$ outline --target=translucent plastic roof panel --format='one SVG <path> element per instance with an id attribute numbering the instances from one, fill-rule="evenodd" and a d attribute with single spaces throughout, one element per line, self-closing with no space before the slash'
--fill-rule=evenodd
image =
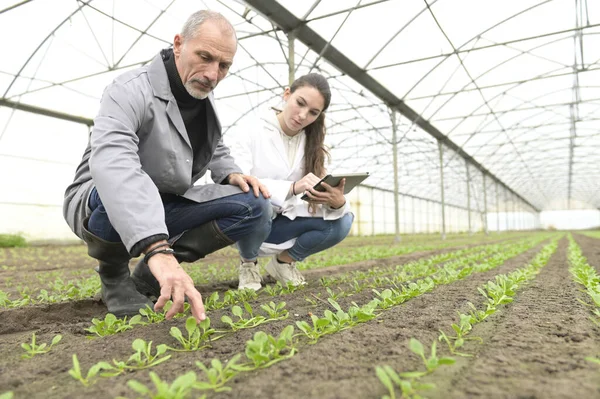
<path id="1" fill-rule="evenodd" d="M 243 134 L 259 114 L 280 103 L 283 90 L 289 83 L 290 32 L 294 39 L 295 76 L 315 71 L 328 76 L 333 94 L 327 117 L 327 141 L 332 153 L 332 171 L 371 171 L 367 184 L 386 189 L 394 188 L 392 107 L 397 120 L 398 181 L 401 193 L 441 201 L 439 138 L 443 143 L 444 198 L 449 204 L 481 210 L 485 174 L 488 197 L 499 190 L 499 201 L 513 201 L 518 196 L 521 205 L 539 210 L 566 207 L 600 207 L 599 165 L 600 155 L 600 2 L 588 0 L 526 0 L 505 2 L 473 0 L 202 0 L 0 1 L 0 6 L 0 36 L 11 39 L 25 24 L 28 32 L 17 40 L 3 40 L 0 64 L 0 165 L 7 166 L 10 162 L 30 162 L 35 169 L 45 161 L 55 164 L 52 174 L 63 183 L 69 180 L 85 143 L 87 127 L 96 113 L 103 88 L 122 72 L 149 62 L 161 49 L 169 47 L 188 15 L 202 7 L 220 12 L 233 23 L 240 42 L 231 72 L 215 91 L 220 117 L 227 135 Z M 32 139 L 48 152 L 28 150 Z M 21 108 L 48 115 L 29 118 Z M 14 174 L 11 181 L 27 181 L 29 175 Z M 83 124 L 54 119 L 77 120 Z"/>

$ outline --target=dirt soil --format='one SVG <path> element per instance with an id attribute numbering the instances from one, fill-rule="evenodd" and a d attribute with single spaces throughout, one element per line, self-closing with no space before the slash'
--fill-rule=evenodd
<path id="1" fill-rule="evenodd" d="M 466 351 L 476 354 L 475 358 L 459 359 L 458 364 L 437 372 L 430 377 L 438 389 L 424 394 L 429 397 L 502 397 L 517 398 L 600 397 L 600 368 L 582 359 L 586 356 L 600 356 L 600 332 L 587 317 L 589 311 L 578 302 L 579 289 L 571 282 L 565 252 L 567 239 L 563 239 L 557 252 L 533 282 L 519 292 L 514 302 L 476 327 L 472 334 L 483 338 L 485 344 L 467 346 Z M 491 271 L 476 274 L 450 285 L 439 286 L 430 292 L 384 312 L 375 320 L 323 338 L 315 345 L 301 344 L 295 357 L 266 369 L 240 374 L 228 384 L 232 389 L 230 393 L 208 394 L 210 398 L 379 398 L 387 392 L 375 375 L 374 366 L 386 364 L 401 372 L 422 369 L 421 361 L 406 348 L 410 338 L 415 337 L 427 345 L 437 338 L 440 328 L 447 330 L 457 318 L 456 310 L 465 311 L 467 302 L 481 302 L 477 288 L 497 274 L 506 273 L 525 265 L 543 247 L 539 245 Z M 138 397 L 126 382 L 132 378 L 150 386 L 148 372 L 144 370 L 110 378 L 102 378 L 87 388 L 67 375 L 76 353 L 84 373 L 96 362 L 127 359 L 132 353 L 131 342 L 136 338 L 176 346 L 176 342 L 169 334 L 170 327 L 177 326 L 184 331 L 184 319 L 178 319 L 153 325 L 143 326 L 109 337 L 88 339 L 84 329 L 90 326 L 91 317 L 101 317 L 106 313 L 103 304 L 94 300 L 73 302 L 0 311 L 0 393 L 13 390 L 16 398 L 93 398 Z M 171 360 L 152 368 L 164 381 L 170 381 L 190 370 L 198 371 L 194 361 L 207 362 L 216 357 L 224 361 L 243 351 L 246 343 L 258 329 L 274 335 L 297 320 L 309 320 L 309 313 L 321 315 L 328 305 L 318 300 L 315 307 L 305 299 L 328 296 L 317 280 L 324 275 L 337 275 L 353 270 L 406 263 L 430 254 L 407 255 L 374 262 L 370 261 L 341 267 L 307 271 L 308 286 L 291 294 L 272 297 L 263 292 L 251 304 L 255 309 L 267 301 L 285 301 L 291 316 L 286 320 L 265 324 L 256 329 L 242 330 L 214 342 L 211 348 L 196 352 L 173 352 Z M 20 343 L 29 342 L 34 331 L 40 343 L 50 341 L 55 334 L 63 334 L 63 339 L 50 353 L 22 360 Z M 598 241 L 576 236 L 586 255 L 597 268 L 599 258 L 594 258 Z M 369 289 L 338 301 L 346 310 L 351 302 L 366 303 L 373 295 Z M 225 329 L 219 319 L 230 310 L 218 310 L 209 313 L 214 328 Z"/>

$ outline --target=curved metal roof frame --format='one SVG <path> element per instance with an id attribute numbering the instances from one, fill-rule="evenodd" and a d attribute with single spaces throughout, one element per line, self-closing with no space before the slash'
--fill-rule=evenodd
<path id="1" fill-rule="evenodd" d="M 574 21 L 569 28 L 548 29 L 521 37 L 495 37 L 495 32 L 540 10 L 565 9 L 565 0 L 529 0 L 480 31 L 474 31 L 459 45 L 454 45 L 455 26 L 444 20 L 448 0 L 408 0 L 414 11 L 380 45 L 370 48 L 365 62 L 355 63 L 356 54 L 345 54 L 337 46 L 366 10 L 391 10 L 399 5 L 395 0 L 326 2 L 320 1 L 295 3 L 290 0 L 262 0 L 232 1 L 206 0 L 206 7 L 228 12 L 234 19 L 244 61 L 219 87 L 216 99 L 234 113 L 224 121 L 225 130 L 233 133 L 264 105 L 275 101 L 286 84 L 288 64 L 293 61 L 296 75 L 315 69 L 328 76 L 335 93 L 328 115 L 328 144 L 332 147 L 333 167 L 356 169 L 367 167 L 376 170 L 369 184 L 386 189 L 393 187 L 391 146 L 393 137 L 389 108 L 400 112 L 398 148 L 401 187 L 406 194 L 440 200 L 438 144 L 443 143 L 446 200 L 451 204 L 463 208 L 467 202 L 481 212 L 482 190 L 487 194 L 487 202 L 499 209 L 498 196 L 491 195 L 490 179 L 515 201 L 532 210 L 585 206 L 600 207 L 600 190 L 596 182 L 599 153 L 600 133 L 594 125 L 600 111 L 600 86 L 592 82 L 600 76 L 600 54 L 592 45 L 600 42 L 600 8 L 584 0 L 575 0 Z M 171 45 L 156 29 L 162 19 L 182 3 L 177 0 L 138 0 L 155 7 L 140 23 L 115 15 L 103 0 L 78 0 L 75 7 L 46 34 L 17 70 L 0 66 L 0 107 L 37 113 L 91 126 L 93 113 L 80 116 L 37 100 L 56 88 L 96 99 L 101 93 L 88 94 L 82 87 L 89 81 L 110 81 L 115 74 L 148 62 L 152 55 L 132 57 L 145 39 L 164 46 Z M 104 65 L 104 69 L 82 69 L 80 75 L 61 79 L 37 77 L 48 52 L 54 51 L 53 42 L 77 16 L 82 16 L 81 25 L 89 27 L 90 40 L 102 54 L 88 59 Z M 407 43 L 408 31 L 425 20 L 438 32 L 440 47 L 452 50 L 394 59 L 389 52 Z M 104 50 L 99 25 L 95 25 L 100 17 L 131 32 L 125 51 L 115 60 Z M 389 73 L 413 68 L 408 87 L 399 89 Z M 507 74 L 505 69 L 529 62 L 535 64 L 522 75 Z M 0 10 L 0 18 L 34 2 L 28 0 L 19 2 Z M 489 51 L 505 51 L 482 69 L 477 64 Z M 381 42 L 376 28 L 364 32 L 365 42 Z M 3 129 L 0 117 L 0 143 L 12 119 L 9 115 Z M 264 45 L 271 46 L 268 55 L 256 50 Z M 570 57 L 558 51 L 568 46 Z M 11 81 L 2 85 L 3 75 Z"/>

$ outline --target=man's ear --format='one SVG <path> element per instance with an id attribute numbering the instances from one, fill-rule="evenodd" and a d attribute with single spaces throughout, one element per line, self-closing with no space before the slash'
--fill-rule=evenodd
<path id="1" fill-rule="evenodd" d="M 181 49 L 183 45 L 183 39 L 180 34 L 176 34 L 173 41 L 173 51 L 175 56 L 178 58 L 181 52 Z"/>

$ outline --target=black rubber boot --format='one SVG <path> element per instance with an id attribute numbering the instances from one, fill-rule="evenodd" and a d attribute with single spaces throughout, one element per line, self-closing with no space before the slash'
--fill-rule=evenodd
<path id="1" fill-rule="evenodd" d="M 207 255 L 235 243 L 221 232 L 215 221 L 212 221 L 186 231 L 170 240 L 169 241 L 172 247 L 175 252 L 175 256 L 179 263 L 183 262 L 187 262 L 191 263 L 203 258 Z M 132 278 L 138 291 L 148 297 L 157 299 L 160 295 L 160 286 L 158 282 L 151 272 L 147 264 L 141 259 L 136 266 L 132 276 Z"/>
<path id="2" fill-rule="evenodd" d="M 96 270 L 100 277 L 102 298 L 108 309 L 108 312 L 113 314 L 118 317 L 131 316 L 138 314 L 139 310 L 149 306 L 153 309 L 153 303 L 146 297 L 138 292 L 134 283 L 131 278 L 128 264 L 131 257 L 124 245 L 120 242 L 108 242 L 94 235 L 87 230 L 87 219 L 83 224 L 82 236 L 88 247 L 88 254 L 99 261 L 99 266 Z"/>

